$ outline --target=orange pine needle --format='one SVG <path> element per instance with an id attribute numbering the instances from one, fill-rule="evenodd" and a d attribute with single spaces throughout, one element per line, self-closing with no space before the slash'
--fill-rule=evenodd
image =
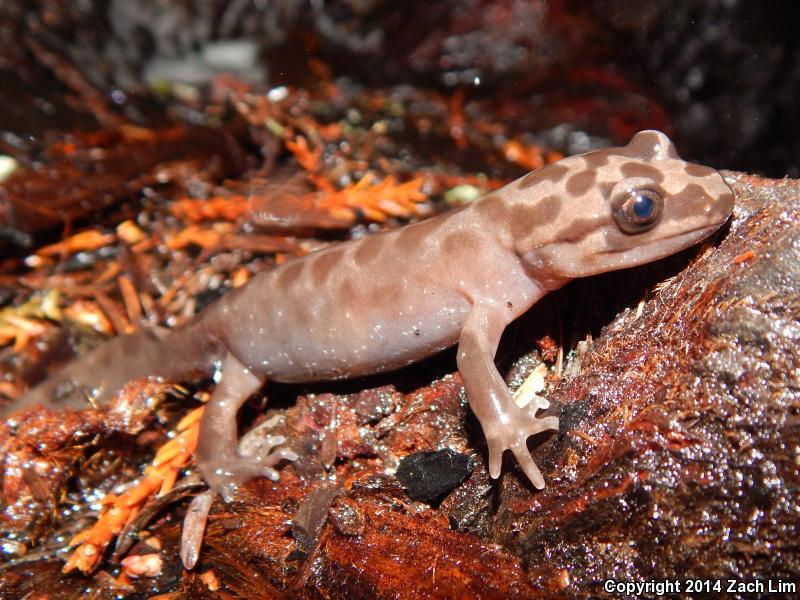
<path id="1" fill-rule="evenodd" d="M 137 290 L 129 277 L 123 274 L 118 277 L 117 281 L 124 303 L 127 316 L 130 323 L 138 324 L 142 319 L 142 310 Z M 129 328 L 133 331 L 133 326 Z"/>
<path id="2" fill-rule="evenodd" d="M 46 246 L 38 250 L 36 254 L 39 256 L 52 256 L 62 254 L 67 254 L 82 251 L 89 251 L 101 248 L 114 242 L 117 238 L 116 234 L 105 234 L 95 230 L 89 230 L 76 234 L 60 242 Z"/>
<path id="3" fill-rule="evenodd" d="M 311 172 L 318 172 L 321 167 L 321 149 L 312 150 L 309 148 L 307 139 L 298 135 L 294 141 L 290 140 L 285 140 L 286 147 L 293 153 L 298 162 L 304 170 Z"/>
<path id="4" fill-rule="evenodd" d="M 528 170 L 533 170 L 541 168 L 545 163 L 545 157 L 541 148 L 534 146 L 526 146 L 517 139 L 511 139 L 504 144 L 503 151 L 506 159 Z"/>
<path id="5" fill-rule="evenodd" d="M 195 225 L 191 225 L 167 240 L 167 246 L 171 249 L 182 249 L 194 244 L 203 248 L 210 248 L 218 245 L 221 241 L 221 236 L 218 232 L 211 229 L 205 229 Z"/>
<path id="6" fill-rule="evenodd" d="M 395 177 L 391 175 L 376 184 L 372 183 L 374 178 L 372 173 L 368 173 L 357 182 L 341 190 L 328 194 L 321 199 L 320 206 L 335 216 L 346 216 L 353 219 L 355 209 L 359 211 L 367 218 L 379 222 L 384 222 L 388 216 L 399 217 L 410 217 L 416 213 L 418 203 L 427 199 L 426 195 L 422 190 L 424 179 L 420 177 L 403 183 L 398 183 Z"/>
<path id="7" fill-rule="evenodd" d="M 463 89 L 457 89 L 454 93 L 449 103 L 450 107 L 449 130 L 451 137 L 459 148 L 467 148 L 468 142 L 465 133 L 465 127 L 466 119 L 464 113 L 465 93 Z"/>
<path id="8" fill-rule="evenodd" d="M 69 545 L 77 545 L 61 571 L 67 573 L 77 569 L 84 573 L 92 571 L 101 559 L 105 549 L 114 537 L 122 531 L 125 526 L 131 523 L 147 500 L 155 494 L 164 494 L 171 490 L 181 469 L 190 459 L 196 448 L 200 421 L 204 407 L 199 407 L 181 419 L 176 429 L 180 433 L 162 447 L 138 484 L 119 496 L 110 493 L 100 501 L 104 507 L 96 523 L 90 528 L 80 532 L 72 538 Z"/>
<path id="9" fill-rule="evenodd" d="M 159 489 L 158 495 L 160 496 L 165 494 L 169 492 L 173 487 L 177 479 L 180 469 L 174 467 L 170 467 L 165 473 Z"/>
<path id="10" fill-rule="evenodd" d="M 180 420 L 176 427 L 177 432 L 183 431 L 193 426 L 198 423 L 203 413 L 203 407 L 194 410 L 189 413 Z"/>
<path id="11" fill-rule="evenodd" d="M 250 210 L 250 201 L 243 196 L 224 197 L 218 196 L 204 200 L 188 199 L 178 200 L 171 205 L 170 212 L 175 216 L 185 221 L 192 223 L 217 220 L 228 221 L 236 221 Z"/>

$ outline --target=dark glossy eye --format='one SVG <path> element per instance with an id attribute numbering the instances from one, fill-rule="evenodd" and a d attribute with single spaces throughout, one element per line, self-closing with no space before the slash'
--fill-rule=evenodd
<path id="1" fill-rule="evenodd" d="M 622 230 L 628 233 L 637 233 L 645 231 L 653 227 L 658 221 L 661 215 L 663 207 L 663 199 L 660 193 L 652 189 L 643 188 L 628 190 L 621 199 L 617 202 L 613 212 L 615 219 Z"/>
<path id="2" fill-rule="evenodd" d="M 633 205 L 632 209 L 633 213 L 637 218 L 648 219 L 652 217 L 655 209 L 655 202 L 651 197 L 649 193 L 645 193 L 643 192 L 636 195 L 633 201 Z"/>

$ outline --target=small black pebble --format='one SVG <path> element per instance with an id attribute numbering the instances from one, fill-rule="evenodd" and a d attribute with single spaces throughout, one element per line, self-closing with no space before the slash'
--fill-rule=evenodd
<path id="1" fill-rule="evenodd" d="M 431 451 L 414 453 L 405 457 L 401 460 L 396 473 L 397 478 L 406 490 L 410 498 L 430 504 L 438 504 L 448 494 L 462 483 L 471 473 L 475 465 L 473 458 L 449 449 L 438 451 Z"/>

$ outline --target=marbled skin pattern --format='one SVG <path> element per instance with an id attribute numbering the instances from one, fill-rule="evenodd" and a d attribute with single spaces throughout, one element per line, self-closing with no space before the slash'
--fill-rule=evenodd
<path id="1" fill-rule="evenodd" d="M 488 440 L 490 475 L 499 477 L 502 453 L 509 448 L 532 483 L 539 488 L 545 484 L 525 445 L 530 434 L 559 427 L 557 417 L 536 418 L 539 401 L 519 409 L 493 363 L 503 329 L 548 292 L 575 278 L 653 261 L 697 243 L 725 222 L 733 209 L 733 194 L 716 170 L 681 161 L 668 138 L 658 131 L 638 133 L 626 147 L 605 149 L 565 159 L 530 174 L 464 208 L 415 224 L 327 248 L 263 273 L 208 308 L 181 330 L 148 332 L 115 339 L 29 392 L 12 409 L 35 404 L 74 405 L 88 388 L 100 402 L 111 397 L 129 379 L 149 375 L 178 378 L 222 364 L 221 376 L 201 423 L 197 465 L 208 484 L 229 499 L 238 483 L 271 471 L 275 456 L 240 456 L 237 451 L 236 411 L 267 380 L 294 382 L 348 378 L 398 368 L 458 343 L 457 361 L 471 406 Z M 642 227 L 639 213 L 631 213 L 630 197 L 638 199 L 638 211 L 646 215 L 655 206 L 658 212 Z M 657 196 L 655 204 L 639 197 L 641 189 Z"/>

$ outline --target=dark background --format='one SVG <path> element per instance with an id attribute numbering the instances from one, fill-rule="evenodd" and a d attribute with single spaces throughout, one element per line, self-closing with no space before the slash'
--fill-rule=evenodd
<path id="1" fill-rule="evenodd" d="M 122 1 L 73 2 L 6 0 L 0 6 L 0 151 L 25 156 L 42 131 L 96 127 L 103 120 L 99 106 L 144 124 L 168 117 L 193 118 L 178 99 L 158 97 L 158 82 L 184 79 L 201 87 L 222 71 L 231 70 L 257 89 L 288 83 L 303 85 L 309 82 L 308 58 L 324 61 L 335 79 L 369 87 L 408 85 L 433 88 L 447 94 L 462 88 L 469 99 L 489 99 L 538 142 L 549 143 L 569 153 L 612 142 L 623 142 L 637 128 L 658 127 L 672 135 L 684 156 L 715 166 L 779 176 L 799 176 L 800 125 L 797 108 L 800 9 L 795 1 L 655 0 L 646 3 L 606 0 L 588 2 L 520 0 L 433 0 L 401 3 L 382 0 L 301 1 Z M 252 59 L 233 58 L 221 66 L 212 55 L 229 42 L 243 42 Z M 93 106 L 64 100 L 64 90 L 95 98 Z"/>

